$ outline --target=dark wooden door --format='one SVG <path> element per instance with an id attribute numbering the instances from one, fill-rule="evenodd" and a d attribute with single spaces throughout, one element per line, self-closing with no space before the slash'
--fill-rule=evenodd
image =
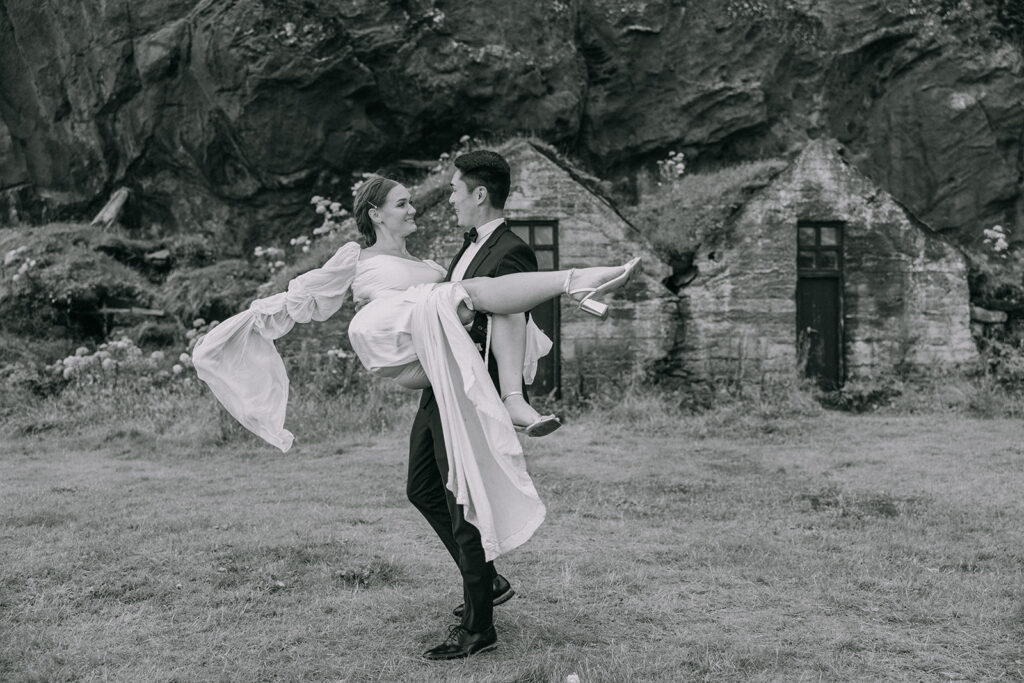
<path id="1" fill-rule="evenodd" d="M 559 299 L 553 299 L 542 304 L 531 311 L 534 322 L 553 342 L 553 350 L 539 361 L 536 378 L 530 388 L 531 395 L 554 394 L 557 398 L 561 398 L 560 373 L 560 318 Z M 510 228 L 532 247 L 537 257 L 539 270 L 558 270 L 558 238 L 557 221 L 516 219 L 508 221 Z"/>
<path id="2" fill-rule="evenodd" d="M 805 360 L 806 375 L 815 378 L 823 389 L 836 389 L 843 383 L 842 328 L 842 225 L 837 223 L 802 223 L 798 224 L 798 277 L 796 297 L 797 321 L 797 347 Z"/>
<path id="3" fill-rule="evenodd" d="M 822 387 L 828 389 L 838 388 L 840 381 L 839 294 L 839 281 L 835 278 L 799 278 L 797 297 L 798 347 L 806 356 L 806 376 L 817 378 Z"/>

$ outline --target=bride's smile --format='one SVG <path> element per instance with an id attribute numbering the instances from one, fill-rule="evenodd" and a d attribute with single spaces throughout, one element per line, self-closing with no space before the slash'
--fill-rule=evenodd
<path id="1" fill-rule="evenodd" d="M 393 238 L 403 238 L 416 231 L 417 227 L 415 222 L 416 208 L 412 205 L 409 190 L 398 183 L 388 193 L 384 202 L 378 207 L 372 209 L 371 218 L 375 218 L 379 221 L 381 229 L 387 233 Z"/>

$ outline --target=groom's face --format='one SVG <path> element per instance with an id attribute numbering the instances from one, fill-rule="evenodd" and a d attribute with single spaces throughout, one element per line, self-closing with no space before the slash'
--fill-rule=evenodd
<path id="1" fill-rule="evenodd" d="M 453 175 L 450 185 L 451 192 L 449 200 L 457 216 L 459 226 L 469 228 L 477 226 L 480 201 L 478 196 L 482 189 L 478 187 L 471 191 L 463 179 L 460 170 L 456 169 Z"/>

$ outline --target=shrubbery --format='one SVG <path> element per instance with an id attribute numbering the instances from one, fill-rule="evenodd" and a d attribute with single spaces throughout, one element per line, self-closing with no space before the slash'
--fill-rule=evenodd
<path id="1" fill-rule="evenodd" d="M 646 235 L 656 250 L 670 261 L 681 254 L 694 251 L 702 242 L 720 235 L 727 229 L 730 218 L 743 206 L 753 193 L 765 186 L 787 165 L 784 160 L 771 159 L 743 163 L 714 172 L 697 174 L 682 174 L 659 185 L 656 190 L 642 197 L 638 205 L 629 212 L 629 217 Z M 682 160 L 670 157 L 661 172 L 664 182 L 666 173 L 676 173 Z"/>
<path id="2" fill-rule="evenodd" d="M 223 319 L 245 309 L 256 296 L 260 286 L 266 279 L 266 273 L 257 266 L 241 259 L 228 259 L 205 267 L 190 269 L 179 269 L 170 274 L 160 290 L 158 303 L 162 309 L 181 320 L 189 320 L 194 318 Z"/>
<path id="3" fill-rule="evenodd" d="M 107 305 L 148 307 L 154 298 L 154 289 L 151 283 L 136 271 L 76 240 L 55 249 L 54 241 L 42 240 L 7 252 L 0 270 L 0 318 L 8 330 L 31 337 L 53 336 L 55 327 L 61 328 L 71 336 L 95 336 L 103 333 L 103 319 L 97 311 Z"/>

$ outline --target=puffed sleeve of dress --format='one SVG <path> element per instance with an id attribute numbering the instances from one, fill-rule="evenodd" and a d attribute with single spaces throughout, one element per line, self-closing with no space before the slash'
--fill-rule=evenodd
<path id="1" fill-rule="evenodd" d="M 294 437 L 284 426 L 289 384 L 283 361 L 272 341 L 288 333 L 296 322 L 324 321 L 340 309 L 355 276 L 360 250 L 358 243 L 350 242 L 342 246 L 322 267 L 302 274 L 290 281 L 286 292 L 253 301 L 248 309 L 222 322 L 197 342 L 193 352 L 193 363 L 199 376 L 209 387 L 225 409 L 245 427 L 285 453 L 291 447 Z"/>

